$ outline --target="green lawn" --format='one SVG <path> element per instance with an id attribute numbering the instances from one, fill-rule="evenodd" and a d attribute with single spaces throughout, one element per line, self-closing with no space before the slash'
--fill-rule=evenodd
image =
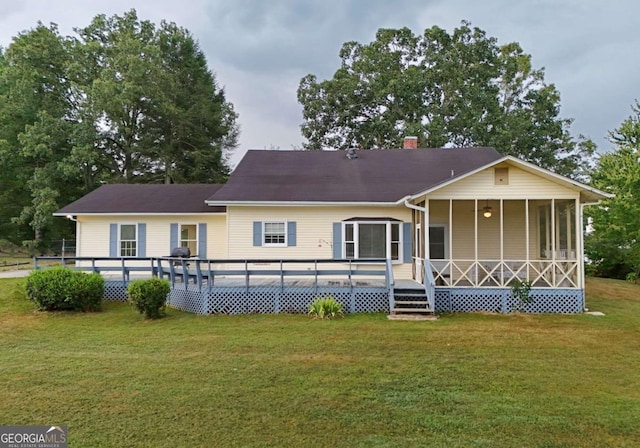
<path id="1" fill-rule="evenodd" d="M 511 447 L 640 447 L 640 286 L 617 281 L 589 279 L 588 307 L 606 313 L 605 318 L 587 315 L 510 315 L 464 314 L 446 315 L 436 322 L 388 321 L 383 314 L 351 315 L 336 321 L 315 321 L 301 315 L 197 316 L 171 310 L 165 320 L 145 321 L 126 304 L 106 304 L 102 313 L 39 313 L 20 293 L 22 280 L 0 280 L 0 425 L 69 425 L 70 447 L 224 447 L 231 446 L 352 447 L 356 446 Z"/>

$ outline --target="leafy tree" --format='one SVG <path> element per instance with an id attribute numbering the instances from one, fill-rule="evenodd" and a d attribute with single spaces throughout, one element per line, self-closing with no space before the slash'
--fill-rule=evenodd
<path id="1" fill-rule="evenodd" d="M 122 16 L 97 16 L 86 28 L 76 29 L 76 37 L 62 37 L 55 25 L 45 26 L 39 23 L 35 29 L 19 34 L 5 51 L 0 48 L 0 161 L 4 169 L 0 172 L 0 238 L 16 243 L 27 239 L 31 247 L 48 245 L 49 240 L 71 235 L 72 226 L 62 220 L 52 218 L 52 212 L 88 192 L 103 182 L 219 182 L 225 180 L 229 172 L 225 156 L 236 146 L 238 134 L 237 116 L 208 67 L 203 53 L 188 31 L 165 21 L 158 27 L 148 21 L 140 21 L 133 9 Z"/>
<path id="2" fill-rule="evenodd" d="M 114 177 L 129 182 L 214 182 L 224 180 L 229 173 L 224 154 L 236 146 L 238 131 L 233 106 L 226 101 L 223 91 L 217 87 L 215 79 L 207 66 L 205 57 L 189 32 L 173 24 L 164 22 L 158 30 L 152 22 L 139 20 L 133 9 L 122 16 L 97 16 L 88 27 L 78 30 L 80 52 L 94 69 L 85 73 L 85 88 L 93 115 L 97 120 L 101 149 L 109 156 L 110 170 Z M 78 66 L 81 72 L 85 63 Z"/>
<path id="3" fill-rule="evenodd" d="M 191 35 L 185 30 L 172 23 L 162 22 L 158 35 L 158 41 L 164 74 L 163 101 L 158 104 L 158 113 L 155 119 L 157 136 L 154 142 L 157 149 L 160 162 L 158 169 L 165 183 L 174 182 L 178 183 L 191 182 L 201 183 L 226 181 L 229 171 L 226 161 L 226 152 L 237 145 L 238 129 L 235 121 L 237 117 L 231 104 L 226 101 L 224 91 L 216 87 L 215 77 L 207 67 L 206 58 Z"/>
<path id="4" fill-rule="evenodd" d="M 516 156 L 566 175 L 578 176 L 586 171 L 586 165 L 594 150 L 593 143 L 584 139 L 578 142 L 572 139 L 568 131 L 571 121 L 559 117 L 559 93 L 553 85 L 545 83 L 543 70 L 532 69 L 530 56 L 516 43 L 499 46 L 495 38 L 487 37 L 485 32 L 464 22 L 450 34 L 439 27 L 427 28 L 421 36 L 414 35 L 408 28 L 379 30 L 374 41 L 368 44 L 347 41 L 340 50 L 341 65 L 332 79 L 319 82 L 314 74 L 303 77 L 298 88 L 298 101 L 304 106 L 302 130 L 308 149 L 361 147 L 366 148 L 399 147 L 404 136 L 416 135 L 422 147 L 463 146 L 493 146 L 503 153 Z"/>
<path id="5" fill-rule="evenodd" d="M 1 182 L 6 184 L 2 206 L 12 213 L 12 222 L 22 226 L 29 226 L 33 231 L 33 236 L 24 240 L 35 240 L 36 246 L 46 239 L 45 229 L 53 223 L 52 213 L 58 208 L 58 200 L 67 201 L 77 197 L 78 189 L 73 187 L 73 173 L 67 170 L 67 177 L 59 167 L 64 164 L 70 147 L 67 137 L 71 123 L 67 117 L 69 109 L 67 95 L 70 85 L 66 70 L 68 59 L 66 48 L 68 42 L 60 36 L 55 25 L 49 27 L 39 24 L 36 28 L 15 38 L 5 55 L 5 65 L 1 75 L 0 102 L 0 121 L 4 124 L 0 128 L 0 160 L 5 168 L 1 176 Z M 71 227 L 61 222 L 58 231 L 69 231 Z M 15 235 L 8 234 L 5 238 L 15 241 Z M 24 230 L 17 235 L 26 235 Z"/>
<path id="6" fill-rule="evenodd" d="M 632 108 L 633 114 L 622 123 L 619 128 L 610 133 L 610 141 L 617 146 L 614 152 L 601 156 L 596 170 L 592 176 L 593 186 L 616 195 L 612 198 L 604 201 L 600 206 L 587 208 L 587 214 L 591 218 L 594 231 L 587 236 L 585 243 L 585 252 L 594 265 L 596 275 L 617 278 L 624 278 L 630 275 L 637 278 L 640 273 L 640 106 L 637 102 Z"/>

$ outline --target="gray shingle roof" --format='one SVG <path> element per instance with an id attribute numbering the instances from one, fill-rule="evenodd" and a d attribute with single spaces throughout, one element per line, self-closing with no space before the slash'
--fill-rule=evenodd
<path id="1" fill-rule="evenodd" d="M 217 184 L 112 184 L 102 186 L 72 203 L 57 211 L 55 215 L 69 215 L 103 213 L 206 213 L 225 212 L 225 207 L 213 207 L 205 205 L 205 200 L 214 194 L 222 186 Z"/>
<path id="2" fill-rule="evenodd" d="M 470 172 L 497 160 L 502 157 L 494 148 L 422 149 L 364 150 L 357 151 L 358 158 L 349 159 L 344 151 L 248 151 L 233 173 L 228 182 L 209 198 L 210 203 L 221 204 L 240 202 L 361 202 L 387 203 L 396 202 L 408 195 L 419 193 L 443 182 Z"/>

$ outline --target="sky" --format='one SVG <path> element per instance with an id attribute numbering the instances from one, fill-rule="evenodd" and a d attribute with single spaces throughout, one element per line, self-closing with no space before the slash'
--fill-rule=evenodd
<path id="1" fill-rule="evenodd" d="M 302 106 L 297 102 L 296 91 L 301 78 L 311 72 L 320 80 L 330 79 L 339 66 L 339 50 L 346 41 L 372 42 L 378 28 L 400 28 L 407 25 L 416 35 L 436 25 L 450 32 L 466 19 L 502 44 L 517 42 L 531 55 L 534 68 L 545 68 L 545 82 L 556 85 L 561 95 L 561 117 L 574 119 L 570 133 L 590 137 L 602 152 L 612 150 L 606 136 L 631 115 L 640 87 L 640 35 L 637 31 L 640 3 L 635 0 L 482 0 L 158 0 L 0 0 L 0 46 L 7 47 L 15 36 L 36 26 L 39 21 L 45 24 L 56 23 L 62 35 L 73 35 L 73 28 L 87 26 L 96 14 L 118 15 L 135 8 L 139 18 L 157 23 L 165 19 L 189 30 L 198 41 L 218 82 L 238 114 L 241 131 L 238 147 L 230 159 L 234 166 L 248 149 L 289 149 L 302 146 Z"/>

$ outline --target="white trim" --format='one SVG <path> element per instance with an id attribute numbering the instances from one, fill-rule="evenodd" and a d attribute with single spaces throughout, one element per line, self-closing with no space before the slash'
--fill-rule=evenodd
<path id="1" fill-rule="evenodd" d="M 435 228 L 443 228 L 444 230 L 443 234 L 444 242 L 444 258 L 438 259 L 432 258 L 430 248 L 431 244 L 431 240 L 429 238 L 429 260 L 448 260 L 450 257 L 450 248 L 449 250 L 450 242 L 450 237 L 449 233 L 450 227 L 448 223 L 433 223 L 429 222 L 428 229 Z"/>
<path id="2" fill-rule="evenodd" d="M 383 258 L 390 259 L 395 264 L 402 264 L 404 259 L 404 236 L 402 227 L 403 221 L 383 220 L 369 220 L 368 219 L 355 221 L 342 221 L 341 256 L 346 259 L 346 225 L 353 225 L 353 241 L 349 240 L 354 244 L 354 260 L 360 263 L 367 263 L 368 258 L 360 258 L 359 241 L 359 228 L 360 224 L 385 224 L 385 250 L 386 256 Z M 397 240 L 398 248 L 398 259 L 391 259 L 392 250 L 391 249 L 392 241 L 391 237 L 392 233 L 391 226 L 394 224 L 398 226 L 398 232 L 399 240 Z"/>
<path id="3" fill-rule="evenodd" d="M 190 254 L 193 256 L 198 253 L 198 249 L 200 244 L 200 240 L 199 223 L 190 221 L 183 222 L 177 222 L 178 228 L 178 246 L 182 248 L 182 239 L 181 235 L 182 231 L 182 226 L 195 226 L 196 231 L 195 250 Z M 192 241 L 191 239 L 186 241 Z"/>
<path id="4" fill-rule="evenodd" d="M 403 201 L 410 196 L 406 196 L 394 202 L 335 202 L 313 201 L 237 201 L 215 202 L 207 202 L 207 205 L 212 206 L 239 206 L 262 207 L 270 207 L 274 206 L 289 207 L 301 207 L 305 206 L 316 207 L 324 206 L 341 207 L 365 206 L 384 207 L 394 207 L 402 204 Z"/>
<path id="5" fill-rule="evenodd" d="M 494 167 L 500 163 L 509 162 L 524 169 L 526 171 L 533 172 L 543 177 L 577 190 L 589 192 L 602 198 L 612 198 L 614 195 L 597 189 L 539 167 L 531 163 L 523 161 L 512 156 L 504 156 L 504 157 L 464 174 L 443 182 L 428 189 L 409 196 L 408 200 L 415 200 L 420 197 L 431 193 L 466 178 L 474 175 L 489 168 Z"/>
<path id="6" fill-rule="evenodd" d="M 279 219 L 274 219 L 270 220 L 266 219 L 261 221 L 262 228 L 261 233 L 261 247 L 288 247 L 288 222 L 290 221 Z M 284 231 L 283 229 L 284 236 L 284 243 L 265 243 L 266 233 L 266 224 L 284 224 Z M 275 232 L 271 234 L 276 235 Z"/>
<path id="7" fill-rule="evenodd" d="M 124 216 L 225 216 L 229 213 L 225 212 L 198 212 L 190 213 L 182 212 L 178 213 L 166 212 L 159 213 L 137 212 L 124 212 L 120 213 L 118 212 L 100 213 L 102 212 L 90 213 L 75 212 L 71 214 L 76 217 L 85 216 Z M 57 213 L 57 212 L 52 215 L 65 217 L 71 213 Z"/>
<path id="8" fill-rule="evenodd" d="M 117 228 L 117 257 L 135 258 L 138 256 L 139 250 L 139 236 L 138 227 L 139 223 L 135 222 L 124 222 L 120 223 L 117 223 L 118 227 Z M 135 255 L 122 255 L 122 239 L 121 230 L 122 226 L 133 226 L 135 234 L 135 240 L 124 240 L 127 241 L 135 241 Z"/>

